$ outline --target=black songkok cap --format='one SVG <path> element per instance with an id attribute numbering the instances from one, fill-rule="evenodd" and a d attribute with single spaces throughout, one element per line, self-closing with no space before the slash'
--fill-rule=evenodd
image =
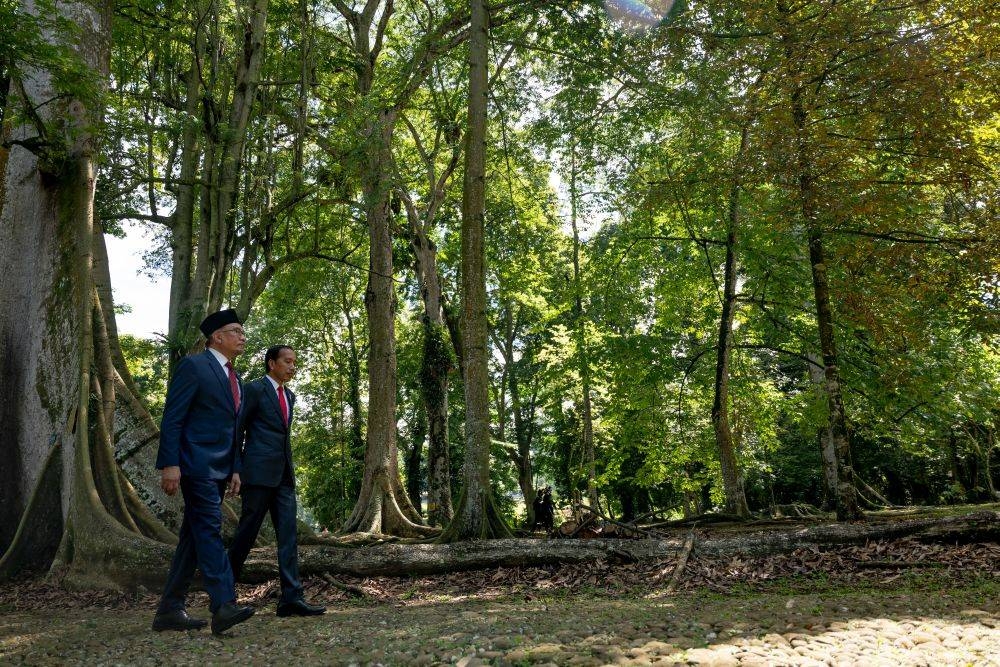
<path id="1" fill-rule="evenodd" d="M 231 309 L 226 309 L 210 314 L 198 326 L 207 339 L 217 330 L 229 324 L 242 324 L 235 310 Z"/>

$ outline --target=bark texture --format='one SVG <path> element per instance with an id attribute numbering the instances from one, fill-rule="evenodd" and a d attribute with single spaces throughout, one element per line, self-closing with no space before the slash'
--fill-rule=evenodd
<path id="1" fill-rule="evenodd" d="M 747 146 L 748 132 L 745 127 L 741 134 L 740 148 L 735 161 L 735 168 L 727 218 L 726 253 L 723 281 L 722 307 L 719 328 L 714 399 L 711 415 L 719 455 L 725 495 L 725 509 L 727 513 L 745 517 L 749 515 L 742 479 L 729 419 L 729 370 L 732 346 L 733 325 L 737 303 L 736 290 L 737 271 L 736 248 L 740 220 L 739 215 L 740 182 L 738 172 Z"/>
<path id="2" fill-rule="evenodd" d="M 837 458 L 833 440 L 829 426 L 829 420 L 826 424 L 817 430 L 817 440 L 822 462 L 822 468 L 821 485 L 823 494 L 822 505 L 823 510 L 833 510 L 836 506 L 837 478 Z M 825 397 L 825 379 L 824 368 L 817 354 L 808 354 L 810 383 Z"/>
<path id="3" fill-rule="evenodd" d="M 445 199 L 446 187 L 456 169 L 461 153 L 459 136 L 446 137 L 453 140 L 450 158 L 439 175 L 436 161 L 446 134 L 443 124 L 438 124 L 432 148 L 426 149 L 418 131 L 411 123 L 406 122 L 425 166 L 427 191 L 422 211 L 407 191 L 401 187 L 399 193 L 406 210 L 410 243 L 414 258 L 413 266 L 419 286 L 424 309 L 422 319 L 424 341 L 420 374 L 421 394 L 429 430 L 429 441 L 427 459 L 427 520 L 430 525 L 445 526 L 452 518 L 450 447 L 448 425 L 449 401 L 449 376 L 455 365 L 446 336 L 442 285 L 437 263 L 437 247 L 431 235 L 439 210 Z"/>
<path id="4" fill-rule="evenodd" d="M 59 192 L 52 192 L 43 182 L 36 155 L 18 145 L 8 152 L 0 147 L 0 162 L 4 167 L 0 189 L 0 263 L 5 269 L 0 295 L 0 372 L 13 392 L 9 400 L 0 401 L 0 483 L 0 548 L 7 549 L 54 449 L 62 443 L 76 410 L 79 329 L 74 327 L 73 301 L 83 297 L 74 293 L 72 260 L 63 241 L 72 234 L 71 223 L 60 225 Z M 39 489 L 35 501 L 50 508 L 54 503 L 63 514 L 60 498 L 65 480 L 61 474 L 54 484 Z M 58 541 L 62 531 L 61 516 L 46 524 Z M 41 83 L 26 82 L 31 96 L 42 95 Z M 14 129 L 14 138 L 31 135 L 31 128 Z M 71 441 L 60 456 L 72 459 Z M 49 466 L 65 467 L 58 461 L 49 461 Z"/>
<path id="5" fill-rule="evenodd" d="M 402 484 L 398 468 L 398 446 L 396 438 L 396 379 L 395 319 L 396 301 L 393 268 L 390 193 L 391 140 L 396 117 L 395 113 L 380 113 L 369 125 L 365 175 L 363 181 L 366 216 L 369 230 L 369 275 L 365 298 L 369 327 L 368 379 L 369 383 L 368 425 L 363 478 L 360 495 L 350 516 L 343 527 L 343 532 L 378 532 L 402 536 L 428 535 L 437 532 L 423 525 Z"/>
<path id="6" fill-rule="evenodd" d="M 490 481 L 490 429 L 486 279 L 484 246 L 486 121 L 487 115 L 488 12 L 485 0 L 471 0 L 469 64 L 469 95 L 462 210 L 462 362 L 466 410 L 465 432 L 466 457 L 463 469 L 464 486 L 452 521 L 441 536 L 443 542 L 508 536 L 510 532 L 494 504 Z"/>
<path id="7" fill-rule="evenodd" d="M 3 526 L 17 526 L 16 533 L 4 541 L 0 577 L 14 576 L 26 568 L 53 568 L 69 585 L 129 588 L 162 576 L 170 555 L 171 535 L 148 512 L 114 461 L 113 444 L 116 385 L 124 385 L 114 368 L 116 342 L 94 274 L 96 257 L 101 258 L 94 221 L 95 143 L 91 126 L 100 114 L 84 100 L 54 94 L 51 73 L 38 70 L 21 77 L 16 103 L 39 111 L 27 124 L 11 131 L 19 141 L 2 159 L 4 169 L 0 186 L 0 258 L 8 278 L 0 289 L 0 341 L 5 352 L 0 360 L 15 399 L 3 402 L 3 419 L 10 425 L 1 436 L 4 487 L 11 498 L 4 505 Z M 63 18 L 78 25 L 84 37 L 76 43 L 78 54 L 99 80 L 107 71 L 110 4 L 64 3 L 58 7 Z M 67 36 L 52 34 L 54 43 Z M 19 482 L 7 488 L 6 480 Z M 58 101 L 39 105 L 38 100 Z"/>
<path id="8" fill-rule="evenodd" d="M 863 518 L 858 502 L 853 476 L 849 435 L 840 379 L 838 352 L 834 332 L 834 311 L 829 282 L 829 270 L 824 234 L 824 223 L 820 214 L 815 145 L 812 134 L 815 130 L 808 101 L 809 92 L 805 84 L 798 83 L 790 90 L 789 99 L 792 124 L 795 132 L 795 157 L 794 164 L 799 212 L 808 247 L 821 356 L 823 360 L 825 375 L 825 388 L 829 411 L 829 427 L 837 462 L 836 512 L 839 520 L 855 520 Z M 780 3 L 778 8 L 788 22 L 782 38 L 789 70 L 801 75 L 796 58 L 799 51 L 807 47 L 795 41 L 788 6 Z"/>

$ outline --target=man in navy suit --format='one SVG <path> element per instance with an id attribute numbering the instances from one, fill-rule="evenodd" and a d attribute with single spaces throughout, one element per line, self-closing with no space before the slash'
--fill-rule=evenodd
<path id="1" fill-rule="evenodd" d="M 316 615 L 325 613 L 325 607 L 305 603 L 298 572 L 296 525 L 296 499 L 290 440 L 290 430 L 295 396 L 285 385 L 295 374 L 296 354 L 290 346 L 276 345 L 267 350 L 264 358 L 265 376 L 245 386 L 244 400 L 237 426 L 237 443 L 241 446 L 242 510 L 240 521 L 228 555 L 237 580 L 248 554 L 256 540 L 265 515 L 270 513 L 277 541 L 281 597 L 277 607 L 277 616 Z"/>
<path id="2" fill-rule="evenodd" d="M 199 327 L 207 339 L 205 352 L 185 357 L 179 362 L 169 387 L 164 408 L 156 467 L 161 470 L 161 488 L 169 495 L 174 495 L 179 487 L 184 499 L 184 511 L 179 540 L 152 627 L 155 631 L 201 629 L 207 622 L 189 616 L 185 609 L 186 594 L 197 566 L 201 571 L 205 587 L 210 597 L 213 634 L 219 634 L 254 615 L 254 608 L 236 605 L 234 580 L 221 535 L 222 518 L 221 505 L 228 482 L 230 493 L 237 493 L 240 487 L 239 460 L 235 437 L 237 420 L 242 400 L 241 384 L 230 362 L 245 350 L 246 335 L 234 310 L 223 310 L 207 316 Z"/>

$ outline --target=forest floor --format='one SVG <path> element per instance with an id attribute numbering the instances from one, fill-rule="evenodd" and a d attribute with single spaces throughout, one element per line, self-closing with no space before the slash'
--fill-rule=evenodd
<path id="1" fill-rule="evenodd" d="M 507 665 L 701 664 L 722 665 L 1000 665 L 1000 545 L 993 541 L 964 544 L 931 544 L 905 539 L 847 547 L 801 548 L 787 554 L 759 558 L 691 556 L 674 591 L 669 586 L 677 561 L 498 569 L 422 577 L 313 577 L 306 580 L 306 599 L 329 605 L 324 617 L 278 618 L 274 613 L 277 582 L 239 586 L 240 600 L 257 608 L 256 616 L 219 638 L 207 631 L 155 633 L 150 630 L 156 594 L 72 593 L 43 580 L 26 580 L 0 587 L 0 664 L 160 664 Z M 195 617 L 208 618 L 206 594 L 193 593 L 188 608 Z"/>

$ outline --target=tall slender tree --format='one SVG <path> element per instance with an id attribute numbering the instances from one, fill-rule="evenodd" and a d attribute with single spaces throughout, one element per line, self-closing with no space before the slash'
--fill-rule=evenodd
<path id="1" fill-rule="evenodd" d="M 407 187 L 399 187 L 399 195 L 404 203 L 408 225 L 407 232 L 413 256 L 413 266 L 423 307 L 423 352 L 421 361 L 420 388 L 428 426 L 427 521 L 432 525 L 445 526 L 453 517 L 449 432 L 448 427 L 449 375 L 455 365 L 447 335 L 443 283 L 438 264 L 438 252 L 433 233 L 439 212 L 447 197 L 449 184 L 461 158 L 462 144 L 458 121 L 450 115 L 447 101 L 434 110 L 436 117 L 432 119 L 433 139 L 427 146 L 414 122 L 403 117 L 423 169 L 424 182 L 419 202 L 415 200 Z M 447 96 L 450 91 L 441 91 L 432 97 Z"/>
<path id="2" fill-rule="evenodd" d="M 462 365 L 466 406 L 465 435 L 466 447 L 462 491 L 453 519 L 441 536 L 441 541 L 510 536 L 510 531 L 496 507 L 490 485 L 490 463 L 491 441 L 490 426 L 485 248 L 485 184 L 488 76 L 489 15 L 486 0 L 472 0 L 469 45 L 469 93 L 462 209 Z"/>
<path id="3" fill-rule="evenodd" d="M 742 517 L 749 516 L 742 480 L 742 476 L 735 450 L 729 416 L 729 388 L 733 327 L 737 302 L 737 268 L 736 247 L 740 224 L 740 207 L 741 185 L 739 175 L 745 156 L 748 140 L 748 128 L 741 129 L 739 148 L 733 162 L 733 172 L 726 229 L 722 303 L 717 346 L 715 387 L 712 411 L 712 419 L 719 456 L 724 488 L 726 511 Z"/>
<path id="4" fill-rule="evenodd" d="M 580 222 L 578 214 L 579 203 L 577 149 L 575 138 L 570 143 L 570 219 L 573 238 L 572 252 L 574 333 L 575 332 L 577 361 L 580 377 L 582 431 L 581 436 L 581 453 L 585 474 L 588 503 L 594 511 L 598 511 L 599 505 L 596 475 L 596 456 L 594 434 L 591 377 L 591 361 L 588 349 L 586 312 L 584 308 L 583 283 L 580 257 L 581 253 Z"/>

